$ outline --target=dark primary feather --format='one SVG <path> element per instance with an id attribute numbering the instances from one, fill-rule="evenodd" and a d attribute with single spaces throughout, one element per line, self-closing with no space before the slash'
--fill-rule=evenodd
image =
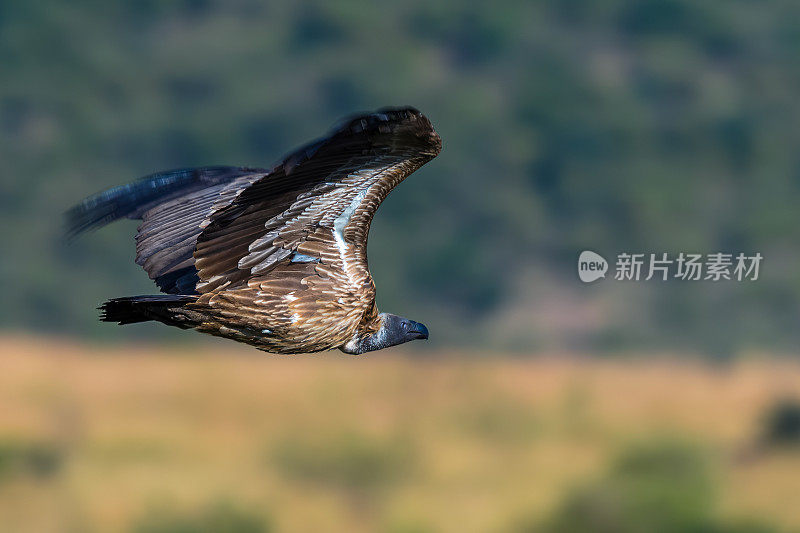
<path id="1" fill-rule="evenodd" d="M 141 264 L 163 292 L 173 294 L 193 294 L 198 279 L 192 256 L 197 237 L 202 229 L 199 224 L 219 206 L 221 191 L 242 176 L 268 172 L 263 169 L 229 166 L 211 166 L 207 167 L 181 169 L 152 174 L 129 184 L 112 188 L 90 197 L 66 212 L 67 236 L 72 238 L 85 231 L 96 229 L 121 218 L 144 219 L 137 235 L 137 264 Z"/>
<path id="2" fill-rule="evenodd" d="M 179 169 L 152 174 L 128 184 L 112 188 L 89 197 L 66 213 L 67 234 L 72 238 L 85 231 L 99 228 L 120 218 L 141 218 L 144 212 L 158 205 L 200 189 L 213 185 L 227 182 L 243 174 L 256 172 L 260 170 L 229 166 L 211 166 L 207 167 Z"/>

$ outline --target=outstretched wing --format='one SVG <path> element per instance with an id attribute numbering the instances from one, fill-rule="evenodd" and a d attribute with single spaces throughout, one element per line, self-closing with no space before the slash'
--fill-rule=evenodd
<path id="1" fill-rule="evenodd" d="M 365 248 L 369 224 L 376 208 L 390 190 L 405 177 L 437 154 L 441 145 L 428 120 L 413 108 L 385 110 L 351 119 L 325 137 L 300 148 L 270 170 L 224 166 L 183 169 L 154 174 L 132 183 L 110 189 L 86 199 L 66 213 L 67 232 L 70 237 L 101 227 L 120 218 L 143 219 L 136 236 L 137 250 L 136 262 L 142 266 L 164 293 L 193 294 L 244 280 L 250 275 L 267 272 L 279 261 L 300 250 L 295 259 L 299 262 L 334 253 L 342 242 L 360 243 Z M 339 242 L 328 232 L 315 234 L 315 230 L 338 227 Z"/>
<path id="2" fill-rule="evenodd" d="M 136 263 L 141 264 L 164 293 L 191 294 L 196 292 L 194 287 L 198 278 L 192 255 L 199 235 L 213 212 L 229 204 L 236 194 L 267 173 L 268 170 L 241 167 L 215 166 L 198 168 L 181 169 L 153 174 L 131 183 L 109 189 L 88 198 L 66 213 L 67 235 L 71 238 L 83 233 L 103 226 L 121 218 L 142 219 L 136 238 L 137 246 Z"/>
<path id="3" fill-rule="evenodd" d="M 366 242 L 371 220 L 380 203 L 400 181 L 438 154 L 441 148 L 441 140 L 426 117 L 412 107 L 384 110 L 350 119 L 326 137 L 293 154 L 267 174 L 239 193 L 228 206 L 214 213 L 198 238 L 194 258 L 199 278 L 197 289 L 202 295 L 220 288 L 241 286 L 251 277 L 267 273 L 281 261 L 291 263 L 322 262 L 318 269 L 333 268 L 340 272 L 348 268 L 347 261 L 361 261 L 366 271 Z"/>

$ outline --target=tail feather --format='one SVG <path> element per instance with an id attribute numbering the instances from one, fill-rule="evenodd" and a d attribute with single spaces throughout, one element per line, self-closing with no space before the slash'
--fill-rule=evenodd
<path id="1" fill-rule="evenodd" d="M 180 312 L 186 304 L 196 301 L 197 296 L 179 295 L 153 295 L 116 298 L 104 302 L 99 308 L 100 312 L 100 320 L 106 322 L 115 322 L 121 325 L 136 323 L 154 320 L 185 329 L 193 327 L 197 324 L 192 321 L 187 313 Z"/>

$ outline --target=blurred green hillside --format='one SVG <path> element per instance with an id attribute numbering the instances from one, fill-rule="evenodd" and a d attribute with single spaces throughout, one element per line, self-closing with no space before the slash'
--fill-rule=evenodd
<path id="1" fill-rule="evenodd" d="M 61 236 L 61 212 L 90 193 L 162 169 L 213 164 L 268 165 L 293 147 L 319 135 L 343 115 L 387 105 L 414 105 L 430 117 L 445 142 L 442 154 L 396 190 L 381 209 L 371 232 L 370 259 L 381 307 L 428 323 L 433 343 L 507 349 L 549 347 L 604 349 L 668 347 L 728 356 L 753 346 L 781 349 L 800 341 L 800 243 L 797 237 L 800 189 L 800 62 L 800 4 L 786 1 L 619 1 L 390 2 L 124 1 L 40 2 L 6 1 L 0 4 L 0 220 L 5 240 L 0 258 L 1 328 L 57 331 L 92 336 L 166 336 L 174 333 L 155 324 L 124 329 L 97 324 L 94 307 L 106 297 L 155 292 L 155 287 L 132 261 L 134 221 L 114 225 L 66 247 Z M 765 259 L 757 282 L 600 282 L 586 287 L 577 280 L 574 263 L 583 248 L 611 257 L 620 252 L 761 252 Z"/>

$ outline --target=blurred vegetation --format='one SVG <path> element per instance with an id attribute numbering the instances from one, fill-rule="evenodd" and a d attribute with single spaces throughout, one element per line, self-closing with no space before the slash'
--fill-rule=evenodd
<path id="1" fill-rule="evenodd" d="M 10 438 L 8 439 L 0 439 L 0 482 L 6 479 L 12 479 L 18 476 L 25 476 L 40 479 L 47 479 L 57 474 L 63 462 L 64 452 L 55 444 L 39 442 L 27 442 Z"/>
<path id="2" fill-rule="evenodd" d="M 795 131 L 800 119 L 799 4 L 785 1 L 585 0 L 502 1 L 498 3 L 306 1 L 283 3 L 236 0 L 29 2 L 11 0 L 0 4 L 0 223 L 7 229 L 0 264 L 3 299 L 1 326 L 104 336 L 173 336 L 167 328 L 149 325 L 125 329 L 96 325 L 94 306 L 107 297 L 154 292 L 154 287 L 133 263 L 133 222 L 106 229 L 68 248 L 61 245 L 60 213 L 86 195 L 160 169 L 211 164 L 268 165 L 289 149 L 324 132 L 340 116 L 386 105 L 413 104 L 429 115 L 444 139 L 444 152 L 393 194 L 374 223 L 370 257 L 382 307 L 429 323 L 433 342 L 526 350 L 547 345 L 601 349 L 666 346 L 726 356 L 751 346 L 782 348 L 800 341 L 800 289 L 797 198 L 800 191 L 800 152 Z M 576 280 L 574 263 L 580 250 L 589 248 L 613 258 L 618 252 L 761 252 L 765 258 L 760 281 L 748 283 L 623 283 L 606 280 L 588 288 Z"/>
<path id="3" fill-rule="evenodd" d="M 132 528 L 132 533 L 267 533 L 273 530 L 261 512 L 245 510 L 226 501 L 218 501 L 193 513 L 189 512 L 180 513 L 172 509 L 161 508 L 149 511 Z"/>
<path id="4" fill-rule="evenodd" d="M 332 486 L 353 492 L 355 496 L 363 497 L 386 486 L 391 486 L 410 474 L 413 468 L 413 451 L 405 438 L 380 439 L 355 433 L 347 433 L 337 436 L 322 438 L 318 435 L 288 439 L 278 444 L 273 454 L 272 462 L 286 477 L 292 480 Z"/>
<path id="5" fill-rule="evenodd" d="M 800 401 L 795 398 L 787 398 L 781 400 L 771 407 L 766 413 L 764 424 L 764 430 L 761 440 L 763 445 L 773 446 L 792 447 L 800 449 Z"/>
<path id="6" fill-rule="evenodd" d="M 706 459 L 701 452 L 683 444 L 658 442 L 626 451 L 615 463 L 605 477 L 570 494 L 544 525 L 524 526 L 519 531 L 535 531 L 545 533 L 670 533 L 674 532 L 697 533 L 768 533 L 773 529 L 760 524 L 743 522 L 734 524 L 725 524 L 715 515 L 716 483 L 711 477 Z"/>

